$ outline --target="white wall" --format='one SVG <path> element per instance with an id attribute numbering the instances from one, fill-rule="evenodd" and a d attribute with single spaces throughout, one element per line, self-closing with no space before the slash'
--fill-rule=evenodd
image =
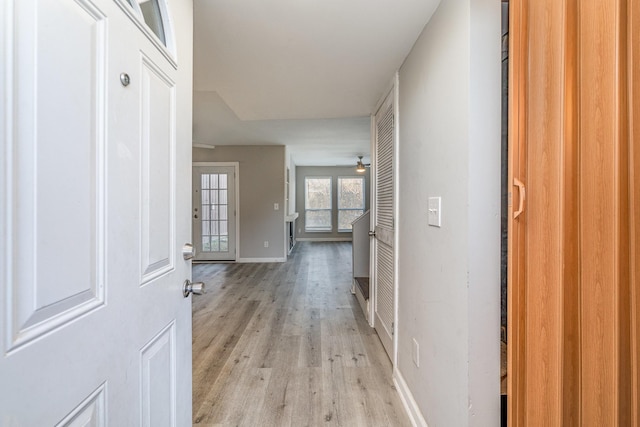
<path id="1" fill-rule="evenodd" d="M 499 426 L 499 397 L 500 226 L 500 2 L 492 0 L 443 0 L 399 71 L 399 215 L 398 226 L 399 240 L 398 357 L 397 372 L 404 380 L 428 426 Z M 427 226 L 427 198 L 442 196 L 442 228 Z M 412 359 L 412 338 L 420 343 L 420 368 L 415 366 Z"/>
<path id="2" fill-rule="evenodd" d="M 502 8 L 500 3 L 492 0 L 471 0 L 471 46 L 469 160 L 469 207 L 468 220 L 470 236 L 467 253 L 469 262 L 469 405 L 469 426 L 499 426 L 500 400 L 500 324 L 501 302 L 500 273 L 501 255 L 500 251 L 501 209 L 501 61 Z"/>

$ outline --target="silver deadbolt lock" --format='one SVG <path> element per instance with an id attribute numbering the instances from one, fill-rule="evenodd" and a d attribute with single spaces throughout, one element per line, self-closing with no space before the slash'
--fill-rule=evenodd
<path id="1" fill-rule="evenodd" d="M 186 299 L 190 294 L 201 295 L 205 293 L 205 284 L 202 282 L 197 282 L 193 283 L 187 279 L 183 285 L 183 295 Z"/>
<path id="2" fill-rule="evenodd" d="M 126 87 L 127 86 L 130 84 L 130 78 L 128 74 L 126 73 L 121 73 L 120 76 L 120 80 L 122 85 Z"/>
<path id="3" fill-rule="evenodd" d="M 194 258 L 196 254 L 196 250 L 192 244 L 190 243 L 185 243 L 183 247 L 182 252 L 184 260 L 189 260 Z"/>

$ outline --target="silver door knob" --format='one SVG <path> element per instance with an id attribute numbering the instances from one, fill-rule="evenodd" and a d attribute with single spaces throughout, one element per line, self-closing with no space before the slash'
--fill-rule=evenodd
<path id="1" fill-rule="evenodd" d="M 205 284 L 202 282 L 197 282 L 193 283 L 187 279 L 183 285 L 183 295 L 186 299 L 190 294 L 201 295 L 205 293 Z"/>
<path id="2" fill-rule="evenodd" d="M 195 257 L 196 253 L 196 249 L 194 247 L 191 243 L 185 243 L 183 247 L 182 252 L 184 260 L 189 260 Z"/>

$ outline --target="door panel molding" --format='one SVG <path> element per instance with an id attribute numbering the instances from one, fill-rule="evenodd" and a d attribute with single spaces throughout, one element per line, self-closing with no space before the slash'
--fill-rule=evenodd
<path id="1" fill-rule="evenodd" d="M 104 427 L 107 425 L 106 410 L 106 393 L 107 383 L 105 382 L 96 389 L 61 421 L 55 427 L 91 426 L 100 427 Z"/>
<path id="2" fill-rule="evenodd" d="M 177 397 L 175 393 L 176 387 L 176 326 L 174 320 L 147 343 L 140 351 L 140 400 L 141 415 L 140 426 L 149 427 L 162 425 L 171 426 L 176 426 Z"/>
<path id="3" fill-rule="evenodd" d="M 144 285 L 174 269 L 175 233 L 176 141 L 175 119 L 176 115 L 175 82 L 147 55 L 141 54 L 141 100 L 142 104 L 140 142 L 141 152 L 140 179 L 141 187 L 140 210 L 141 214 L 140 221 L 140 252 L 141 284 Z"/>
<path id="4" fill-rule="evenodd" d="M 104 305 L 105 295 L 105 268 L 103 260 L 106 243 L 105 218 L 106 188 L 105 155 L 107 34 L 107 16 L 89 0 L 46 3 L 33 1 L 6 2 L 4 22 L 16 22 L 3 28 L 3 36 L 7 41 L 6 70 L 13 69 L 3 80 L 4 141 L 0 147 L 5 163 L 0 172 L 4 183 L 1 218 L 5 227 L 2 239 L 7 241 L 2 253 L 4 261 L 4 323 L 6 330 L 3 348 L 9 353 L 43 336 Z M 73 49 L 54 55 L 45 47 L 45 43 L 58 43 L 65 46 L 73 45 Z M 77 100 L 63 109 L 51 107 L 68 97 Z M 60 201 L 70 194 L 76 198 L 72 210 Z M 60 168 L 61 150 L 72 168 Z M 52 281 L 50 277 L 66 277 L 63 283 Z M 68 241 L 67 247 L 61 247 L 59 241 Z"/>

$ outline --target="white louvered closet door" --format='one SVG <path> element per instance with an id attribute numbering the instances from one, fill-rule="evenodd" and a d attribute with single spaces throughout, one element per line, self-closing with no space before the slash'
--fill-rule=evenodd
<path id="1" fill-rule="evenodd" d="M 393 361 L 394 307 L 395 284 L 394 277 L 394 204 L 394 156 L 395 132 L 393 96 L 393 90 L 387 97 L 375 116 L 376 145 L 375 150 L 375 215 L 374 221 L 375 233 L 374 245 L 375 311 L 375 328 L 389 356 Z"/>

